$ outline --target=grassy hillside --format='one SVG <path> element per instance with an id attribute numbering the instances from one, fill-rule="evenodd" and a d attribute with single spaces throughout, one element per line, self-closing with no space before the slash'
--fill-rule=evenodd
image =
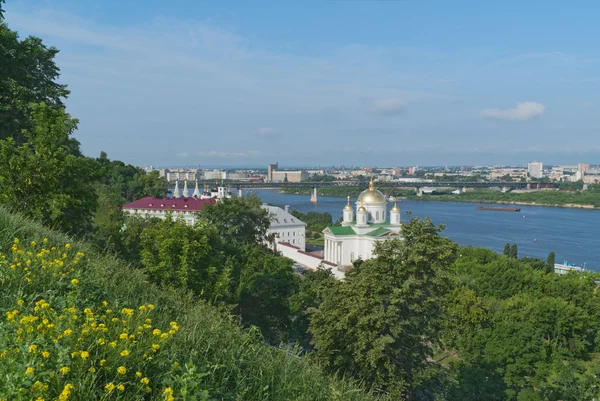
<path id="1" fill-rule="evenodd" d="M 150 283 L 142 273 L 111 257 L 94 253 L 86 244 L 73 242 L 67 237 L 0 208 L 0 399 L 19 400 L 207 400 L 375 400 L 356 384 L 329 377 L 310 361 L 264 345 L 258 332 L 241 329 L 234 318 L 192 298 L 186 292 L 162 289 Z"/>

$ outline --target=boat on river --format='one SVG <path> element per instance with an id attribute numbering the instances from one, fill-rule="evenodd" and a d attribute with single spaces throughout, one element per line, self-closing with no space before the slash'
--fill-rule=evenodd
<path id="1" fill-rule="evenodd" d="M 479 210 L 501 211 L 515 212 L 519 212 L 522 210 L 519 208 L 515 208 L 499 207 L 479 206 L 477 206 L 476 209 Z"/>

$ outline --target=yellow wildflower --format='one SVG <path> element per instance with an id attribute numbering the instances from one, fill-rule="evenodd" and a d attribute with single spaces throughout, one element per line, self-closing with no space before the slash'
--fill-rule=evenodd
<path id="1" fill-rule="evenodd" d="M 90 367 L 88 370 L 89 372 L 94 373 L 96 372 L 96 369 L 94 367 Z"/>
<path id="2" fill-rule="evenodd" d="M 123 308 L 121 311 L 121 313 L 127 316 L 132 316 L 134 312 L 134 310 L 132 309 L 127 308 Z"/>
<path id="3" fill-rule="evenodd" d="M 146 377 L 143 378 L 139 381 L 143 384 L 148 385 L 150 381 L 150 380 Z"/>
<path id="4" fill-rule="evenodd" d="M 65 246 L 66 249 L 70 249 L 71 247 L 71 246 L 68 242 Z"/>
<path id="5" fill-rule="evenodd" d="M 156 307 L 152 304 L 149 304 L 147 305 L 150 310 L 152 310 Z"/>
<path id="6" fill-rule="evenodd" d="M 121 333 L 123 334 L 119 334 L 121 335 L 119 336 L 121 340 L 127 340 L 128 338 L 128 334 L 126 333 Z"/>
<path id="7" fill-rule="evenodd" d="M 69 371 L 70 370 L 69 367 L 63 367 L 59 369 L 59 372 L 63 375 L 67 374 Z"/>
<path id="8" fill-rule="evenodd" d="M 153 352 L 157 352 L 160 348 L 160 345 L 156 344 L 152 344 L 152 348 Z"/>
<path id="9" fill-rule="evenodd" d="M 38 351 L 37 345 L 33 344 L 34 345 L 30 345 L 29 348 L 28 347 L 30 353 L 34 353 Z"/>
<path id="10" fill-rule="evenodd" d="M 113 348 L 115 348 L 117 344 L 116 341 L 112 341 L 114 342 L 110 342 L 109 345 L 110 346 Z"/>
<path id="11" fill-rule="evenodd" d="M 143 305 L 138 308 L 140 311 L 145 311 L 147 309 L 145 305 Z"/>
<path id="12" fill-rule="evenodd" d="M 20 299 L 20 301 L 19 299 L 17 303 L 19 306 L 23 306 L 24 302 L 24 301 Z"/>
<path id="13" fill-rule="evenodd" d="M 33 374 L 34 372 L 34 368 L 32 367 L 28 367 L 25 372 L 26 375 Z"/>
<path id="14" fill-rule="evenodd" d="M 127 371 L 127 369 L 123 366 L 119 366 L 121 367 L 117 368 L 117 372 L 122 375 L 125 375 Z"/>
<path id="15" fill-rule="evenodd" d="M 147 393 L 151 393 L 152 392 L 152 388 L 150 387 L 146 387 L 145 389 Z"/>
<path id="16" fill-rule="evenodd" d="M 87 359 L 89 357 L 89 353 L 87 351 L 83 351 L 80 353 L 80 357 L 83 359 Z"/>
<path id="17" fill-rule="evenodd" d="M 72 334 L 72 330 L 71 329 L 67 329 L 63 332 L 64 336 L 68 336 Z"/>
<path id="18" fill-rule="evenodd" d="M 142 373 L 138 371 L 137 370 L 136 375 L 137 377 L 141 377 L 142 375 Z"/>
<path id="19" fill-rule="evenodd" d="M 67 401 L 71 393 L 71 390 L 75 387 L 71 384 L 66 384 L 58 398 L 59 401 Z"/>
<path id="20" fill-rule="evenodd" d="M 109 383 L 107 384 L 106 384 L 104 388 L 105 388 L 105 391 L 109 392 L 114 390 L 115 386 L 113 383 Z"/>
<path id="21" fill-rule="evenodd" d="M 123 384 L 119 384 L 117 387 L 118 390 L 120 391 L 124 391 L 125 387 Z"/>
<path id="22" fill-rule="evenodd" d="M 127 350 L 123 350 L 120 354 L 121 356 L 125 357 L 129 356 L 129 351 Z"/>
<path id="23" fill-rule="evenodd" d="M 152 334 L 156 336 L 160 336 L 161 334 L 161 330 L 159 329 L 154 329 L 152 333 Z"/>
<path id="24" fill-rule="evenodd" d="M 106 360 L 105 359 L 101 359 L 103 360 L 100 360 L 99 364 L 101 365 L 99 366 L 104 366 L 106 364 Z"/>
<path id="25" fill-rule="evenodd" d="M 44 358 L 49 358 L 50 354 L 48 351 L 44 351 L 43 350 L 42 355 Z"/>
<path id="26" fill-rule="evenodd" d="M 169 335 L 168 333 L 162 333 L 160 337 L 162 338 L 160 339 L 168 339 Z"/>
<path id="27" fill-rule="evenodd" d="M 75 278 L 71 280 L 72 284 L 77 285 L 79 282 L 80 281 L 76 278 Z"/>
<path id="28" fill-rule="evenodd" d="M 48 384 L 45 384 L 39 381 L 36 381 L 32 386 L 32 390 L 36 391 L 37 392 L 43 392 L 48 390 Z"/>

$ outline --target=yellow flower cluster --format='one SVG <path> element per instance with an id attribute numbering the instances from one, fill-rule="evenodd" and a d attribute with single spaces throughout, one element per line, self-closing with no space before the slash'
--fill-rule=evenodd
<path id="1" fill-rule="evenodd" d="M 96 391 L 97 398 L 102 398 L 101 394 L 113 391 L 131 395 L 135 399 L 141 399 L 148 393 L 162 394 L 159 381 L 153 386 L 153 378 L 160 370 L 159 366 L 177 366 L 169 353 L 165 352 L 170 340 L 180 330 L 176 321 L 158 328 L 152 322 L 155 305 L 111 305 L 107 300 L 81 307 L 77 300 L 79 275 L 85 264 L 85 254 L 74 252 L 69 244 L 62 247 L 50 247 L 46 239 L 39 244 L 31 242 L 25 245 L 15 238 L 8 255 L 0 254 L 0 281 L 8 283 L 5 294 L 14 294 L 15 298 L 5 305 L 6 312 L 0 316 L 0 329 L 4 335 L 0 337 L 0 377 L 11 377 L 13 382 L 20 383 L 12 389 L 0 389 L 0 398 L 67 401 Z M 57 296 L 55 290 L 47 300 L 39 298 L 49 286 L 60 287 L 65 295 Z M 96 389 L 76 387 L 78 383 L 95 383 Z M 163 397 L 170 401 L 172 396 L 172 389 Z M 105 378 L 110 378 L 116 382 L 107 382 Z"/>

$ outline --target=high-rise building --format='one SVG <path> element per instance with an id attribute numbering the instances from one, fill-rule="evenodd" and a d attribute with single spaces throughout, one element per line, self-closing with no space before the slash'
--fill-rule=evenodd
<path id="1" fill-rule="evenodd" d="M 267 169 L 267 175 L 266 180 L 270 182 L 273 181 L 273 172 L 277 171 L 278 169 L 278 162 L 272 164 L 268 164 Z"/>
<path id="2" fill-rule="evenodd" d="M 543 174 L 543 162 L 533 161 L 535 162 L 529 162 L 528 165 L 528 173 L 530 177 L 537 178 L 542 178 Z"/>
<path id="3" fill-rule="evenodd" d="M 584 173 L 590 169 L 590 168 L 589 164 L 583 163 L 578 163 L 578 171 Z"/>

